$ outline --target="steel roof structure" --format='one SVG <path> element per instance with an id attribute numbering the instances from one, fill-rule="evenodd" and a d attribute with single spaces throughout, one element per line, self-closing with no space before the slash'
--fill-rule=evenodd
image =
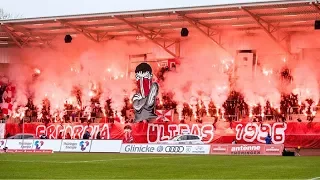
<path id="1" fill-rule="evenodd" d="M 144 37 L 148 39 L 161 47 L 170 54 L 175 57 L 180 56 L 168 48 L 180 41 L 180 32 L 183 27 L 198 31 L 209 38 L 221 48 L 226 50 L 220 42 L 220 36 L 221 32 L 230 31 L 250 31 L 263 30 L 285 53 L 290 53 L 290 49 L 281 42 L 287 37 L 278 37 L 275 33 L 282 32 L 287 33 L 301 31 L 310 31 L 314 30 L 314 21 L 320 18 L 320 8 L 318 3 L 304 0 L 277 1 L 258 3 L 237 4 L 213 6 L 153 10 L 112 13 L 92 14 L 70 16 L 50 17 L 12 20 L 2 20 L 0 28 L 0 48 L 9 47 L 25 47 L 46 46 L 51 40 L 60 35 L 72 34 L 82 34 L 92 41 L 101 42 L 115 38 L 119 38 L 128 36 L 139 37 Z"/>

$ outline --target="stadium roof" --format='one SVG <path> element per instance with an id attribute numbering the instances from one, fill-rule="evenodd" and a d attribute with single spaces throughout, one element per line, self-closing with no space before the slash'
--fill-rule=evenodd
<path id="1" fill-rule="evenodd" d="M 314 30 L 314 21 L 320 18 L 320 8 L 317 2 L 312 2 L 305 0 L 293 0 L 289 1 L 277 1 L 223 5 L 181 8 L 161 9 L 156 10 L 134 11 L 111 13 L 88 14 L 78 15 L 35 18 L 11 20 L 2 20 L 0 30 L 0 47 L 25 47 L 44 46 L 49 43 L 52 39 L 59 35 L 72 34 L 82 34 L 93 41 L 100 42 L 115 38 L 121 37 L 132 36 L 136 38 L 140 38 L 144 37 L 165 48 L 169 47 L 169 41 L 174 42 L 179 41 L 181 28 L 185 27 L 196 30 L 205 35 L 223 48 L 219 41 L 215 36 L 224 31 L 249 31 L 262 30 L 275 41 L 280 41 L 273 33 L 277 31 L 287 32 L 306 31 Z M 162 42 L 167 42 L 167 45 Z"/>

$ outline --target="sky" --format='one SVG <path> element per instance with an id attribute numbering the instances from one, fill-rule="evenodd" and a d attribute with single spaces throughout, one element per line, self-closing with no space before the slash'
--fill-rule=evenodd
<path id="1" fill-rule="evenodd" d="M 112 12 L 131 11 L 140 10 L 161 9 L 183 7 L 200 6 L 215 5 L 228 4 L 249 3 L 256 2 L 277 1 L 275 0 L 157 0 L 159 1 L 153 0 L 1 0 L 0 7 L 6 12 L 13 14 L 14 16 L 18 15 L 22 18 L 31 18 L 42 17 L 59 16 L 85 14 L 103 13 Z"/>

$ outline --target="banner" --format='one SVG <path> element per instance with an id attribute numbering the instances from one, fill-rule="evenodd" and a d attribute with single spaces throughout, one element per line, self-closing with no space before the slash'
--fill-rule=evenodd
<path id="1" fill-rule="evenodd" d="M 209 154 L 210 150 L 210 145 L 176 145 L 152 144 L 122 144 L 121 148 L 120 153 L 133 153 L 152 154 Z"/>
<path id="2" fill-rule="evenodd" d="M 2 137 L 2 140 L 5 136 L 5 125 L 7 124 L 3 123 L 0 123 L 0 140 Z"/>
<path id="3" fill-rule="evenodd" d="M 245 124 L 237 124 L 235 130 L 236 128 L 236 139 L 241 141 L 242 140 L 246 142 L 252 143 L 253 142 L 265 143 L 265 138 L 269 133 L 272 137 L 272 143 L 275 144 L 283 144 L 285 140 L 285 132 L 287 128 L 287 124 L 285 123 L 262 124 L 255 123 L 249 123 Z"/>
<path id="4" fill-rule="evenodd" d="M 130 135 L 131 142 L 136 143 L 157 143 L 166 140 L 168 140 L 177 135 L 185 133 L 193 134 L 202 137 L 202 141 L 206 144 L 216 144 L 218 143 L 231 144 L 233 140 L 237 140 L 239 144 L 265 144 L 265 137 L 270 133 L 273 144 L 283 144 L 287 147 L 320 148 L 320 122 L 314 122 L 310 123 L 304 122 L 300 122 L 278 123 L 274 122 L 259 124 L 261 123 L 233 122 L 230 128 L 230 123 L 220 121 L 215 124 L 209 123 L 197 124 L 199 123 L 180 124 L 172 122 L 156 123 L 148 123 L 122 124 L 118 123 L 110 124 L 103 123 L 99 124 L 83 124 L 77 123 L 55 124 L 49 124 L 25 123 L 23 126 L 18 124 L 6 124 L 6 133 L 10 133 L 12 135 L 23 132 L 23 127 L 25 133 L 30 133 L 34 134 L 38 137 L 42 134 L 46 134 L 49 139 L 57 139 L 61 135 L 63 140 L 69 134 L 72 139 L 82 139 L 83 135 L 86 131 L 89 131 L 91 135 L 91 139 L 95 139 L 100 131 L 100 139 L 124 140 L 126 135 Z"/>
<path id="5" fill-rule="evenodd" d="M 281 156 L 283 151 L 284 147 L 283 145 L 279 145 L 269 144 L 268 145 L 264 144 L 238 144 L 226 145 L 222 145 L 212 144 L 211 147 L 210 154 L 229 155 L 276 155 Z"/>

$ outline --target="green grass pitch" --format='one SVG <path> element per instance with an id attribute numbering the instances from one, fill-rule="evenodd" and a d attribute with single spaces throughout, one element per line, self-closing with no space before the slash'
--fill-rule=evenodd
<path id="1" fill-rule="evenodd" d="M 165 155 L 115 154 L 63 153 L 56 153 L 52 154 L 0 154 L 0 179 L 311 179 L 316 177 L 320 177 L 320 157 L 293 157 L 247 156 L 224 156 L 202 155 Z"/>

